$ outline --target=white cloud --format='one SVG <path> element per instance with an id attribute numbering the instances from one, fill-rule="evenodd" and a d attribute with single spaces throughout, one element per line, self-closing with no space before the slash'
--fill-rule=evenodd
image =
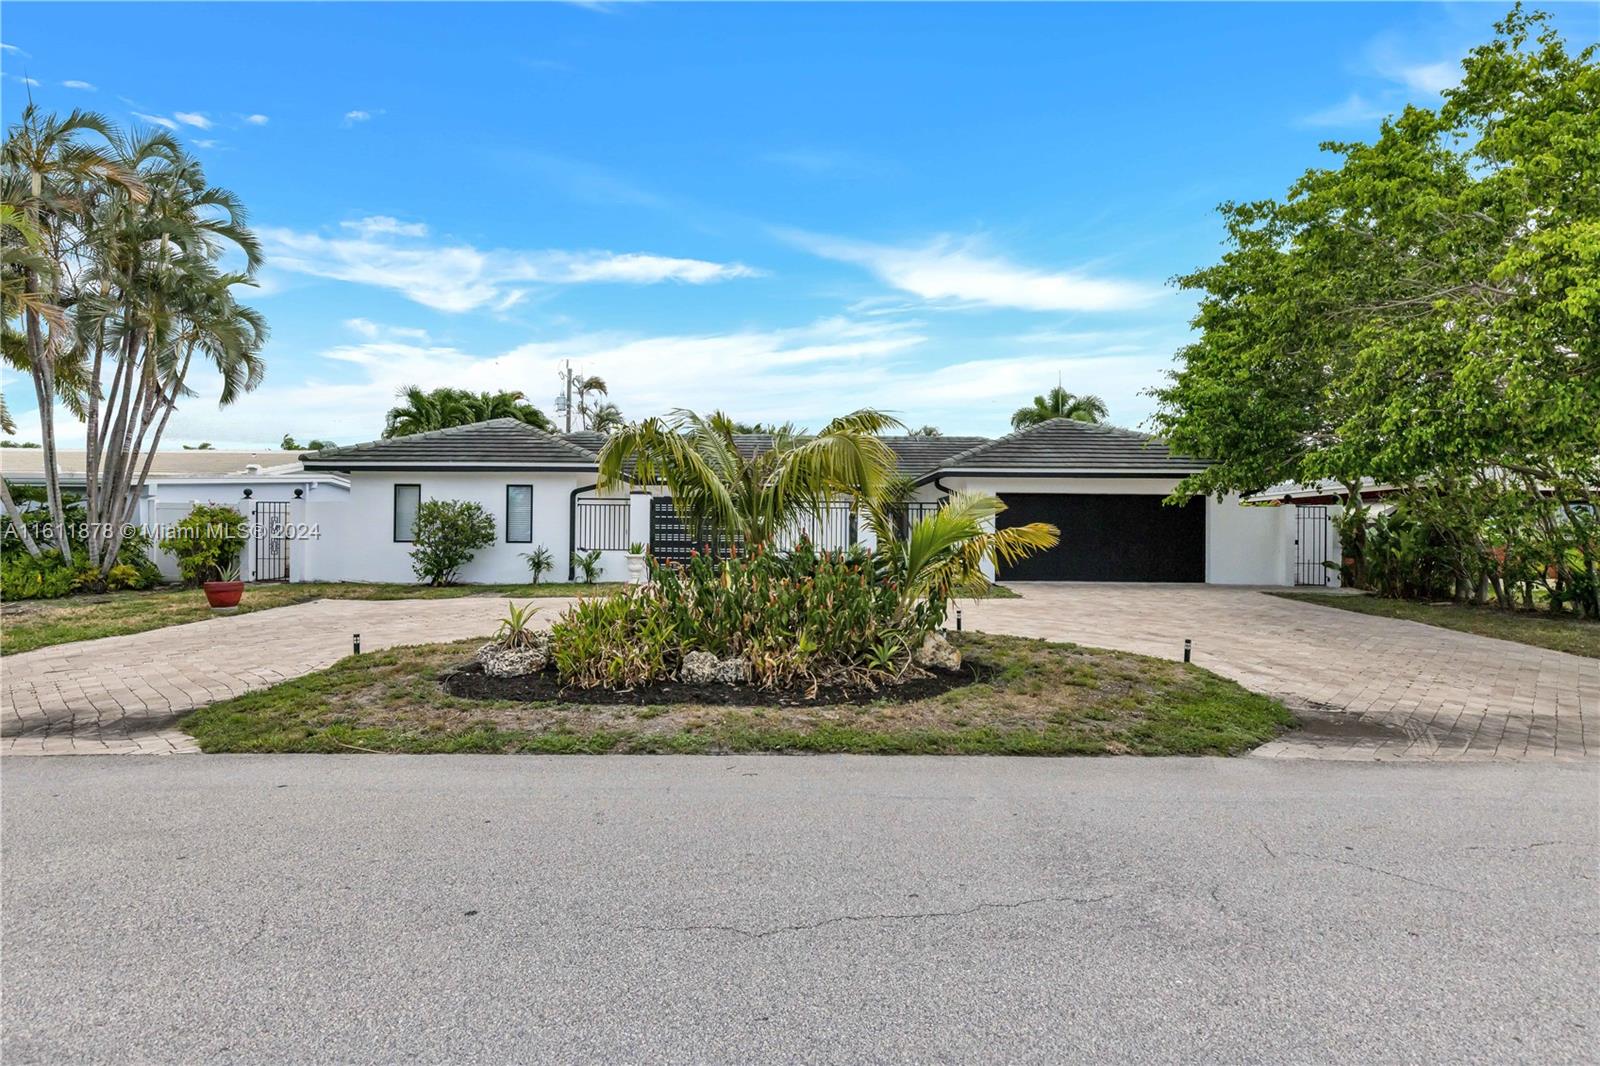
<path id="1" fill-rule="evenodd" d="M 655 283 L 669 281 L 699 284 L 760 274 L 746 265 L 633 253 L 619 255 L 608 252 L 482 250 L 467 244 L 428 244 L 416 239 L 428 231 L 421 223 L 402 223 L 386 216 L 376 216 L 343 225 L 358 234 L 349 238 L 270 227 L 261 230 L 269 260 L 276 269 L 395 290 L 417 303 L 440 311 L 463 312 L 487 307 L 503 310 L 521 298 L 520 284 L 577 284 L 591 282 Z"/>
<path id="2" fill-rule="evenodd" d="M 203 113 L 177 111 L 172 116 L 180 123 L 201 129 L 210 129 L 214 123 Z"/>
<path id="3" fill-rule="evenodd" d="M 380 338 L 425 341 L 430 337 L 426 330 L 419 328 L 390 326 L 376 323 L 368 319 L 358 317 L 345 320 L 344 325 L 353 332 L 370 340 L 375 340 Z"/>
<path id="4" fill-rule="evenodd" d="M 192 143 L 198 147 L 207 149 L 219 146 L 222 142 L 212 139 L 195 139 Z"/>
<path id="5" fill-rule="evenodd" d="M 205 370 L 190 373 L 197 398 L 183 402 L 173 419 L 168 446 L 205 439 L 227 448 L 275 442 L 287 428 L 283 412 L 294 411 L 294 425 L 315 436 L 349 442 L 375 438 L 397 390 L 405 385 L 521 390 L 548 413 L 558 387 L 557 370 L 566 358 L 585 373 L 600 374 L 612 387 L 612 397 L 630 418 L 663 413 L 673 408 L 722 409 L 745 420 L 793 421 L 814 427 L 844 411 L 870 405 L 896 414 L 909 424 L 934 423 L 949 433 L 1004 433 L 1011 413 L 1060 379 L 1070 391 L 1102 395 L 1116 424 L 1135 426 L 1151 407 L 1142 390 L 1159 383 L 1178 338 L 1155 330 L 1060 335 L 1059 341 L 1010 346 L 1011 355 L 941 364 L 938 344 L 920 324 L 840 316 L 798 327 L 656 335 L 594 330 L 485 353 L 432 342 L 424 334 L 360 318 L 344 322 L 359 341 L 331 346 L 310 366 L 283 363 L 269 345 L 267 384 L 223 411 L 214 406 L 217 383 Z M 31 410 L 16 411 L 21 439 L 37 439 L 37 419 Z M 64 413 L 58 420 L 64 442 L 81 439 L 81 426 Z"/>
<path id="6" fill-rule="evenodd" d="M 63 87 L 79 90 L 88 91 L 96 91 L 97 87 L 93 84 L 86 81 L 78 80 L 66 80 L 61 83 Z"/>
<path id="7" fill-rule="evenodd" d="M 253 125 L 265 125 L 270 121 L 267 115 L 258 113 L 254 113 L 243 117 L 243 121 L 248 124 Z"/>
<path id="8" fill-rule="evenodd" d="M 411 237 L 425 237 L 429 231 L 425 223 L 403 223 L 391 216 L 369 216 L 358 220 L 340 222 L 341 227 L 353 230 L 365 237 L 388 235 Z"/>
<path id="9" fill-rule="evenodd" d="M 1394 72 L 1394 77 L 1413 91 L 1432 94 L 1437 94 L 1455 86 L 1459 82 L 1461 75 L 1460 67 L 1454 62 L 1437 62 L 1403 66 Z"/>
<path id="10" fill-rule="evenodd" d="M 371 112 L 364 110 L 357 109 L 348 111 L 344 114 L 344 122 L 347 126 L 368 121 L 374 116 Z"/>
<path id="11" fill-rule="evenodd" d="M 384 338 L 384 326 L 362 320 L 380 336 L 323 351 L 324 364 L 292 384 L 277 385 L 271 349 L 267 352 L 268 384 L 221 412 L 204 399 L 216 395 L 211 379 L 191 373 L 191 384 L 202 398 L 179 408 L 168 436 L 173 440 L 211 440 L 219 445 L 277 440 L 284 431 L 284 411 L 294 411 L 295 424 L 316 436 L 349 442 L 376 438 L 397 390 L 413 383 L 429 388 L 447 385 L 475 390 L 520 389 L 549 414 L 558 385 L 557 371 L 564 359 L 605 378 L 612 387 L 612 399 L 631 417 L 662 413 L 674 407 L 723 408 L 741 418 L 791 420 L 813 425 L 867 402 L 862 395 L 891 396 L 890 382 L 915 375 L 915 362 L 904 359 L 925 340 L 920 334 L 901 326 L 834 318 L 791 329 L 652 336 L 613 332 L 580 333 L 565 339 L 524 344 L 495 354 L 471 353 L 454 347 Z M 877 388 L 864 395 L 862 381 Z"/>
<path id="12" fill-rule="evenodd" d="M 39 80 L 30 76 L 15 76 L 15 80 L 24 85 L 32 87 L 37 87 L 42 84 Z"/>
<path id="13" fill-rule="evenodd" d="M 1358 93 L 1352 92 L 1343 102 L 1303 116 L 1298 121 L 1299 125 L 1313 127 L 1344 127 L 1369 124 L 1382 118 L 1391 111 L 1369 100 Z"/>
<path id="14" fill-rule="evenodd" d="M 1158 288 L 1122 280 L 1092 277 L 1078 271 L 1049 272 L 1021 266 L 985 250 L 976 239 L 959 240 L 945 235 L 917 246 L 882 245 L 784 230 L 783 235 L 813 253 L 826 258 L 862 265 L 886 284 L 930 302 L 1012 308 L 1035 311 L 1100 311 L 1130 308 L 1146 304 L 1161 294 Z"/>
<path id="15" fill-rule="evenodd" d="M 179 128 L 177 123 L 171 119 L 161 116 L 152 115 L 140 112 L 134 112 L 135 117 L 156 125 L 175 131 Z"/>
<path id="16" fill-rule="evenodd" d="M 8 43 L 0 42 L 0 51 L 7 53 L 21 55 L 25 56 L 30 55 L 17 46 Z"/>

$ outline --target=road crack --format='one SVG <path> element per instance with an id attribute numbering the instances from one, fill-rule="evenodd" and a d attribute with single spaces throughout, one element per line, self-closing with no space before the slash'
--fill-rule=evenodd
<path id="1" fill-rule="evenodd" d="M 838 924 L 907 921 L 930 919 L 956 919 L 991 910 L 1011 910 L 1054 903 L 1085 905 L 1101 902 L 1113 898 L 1114 893 L 1090 897 L 1062 896 L 1043 896 L 1008 902 L 984 902 L 960 909 L 837 915 L 812 922 L 796 923 L 754 930 L 732 925 L 711 923 L 670 926 L 641 926 L 636 929 L 651 932 L 722 932 L 752 940 L 757 940 L 788 933 L 810 932 Z"/>

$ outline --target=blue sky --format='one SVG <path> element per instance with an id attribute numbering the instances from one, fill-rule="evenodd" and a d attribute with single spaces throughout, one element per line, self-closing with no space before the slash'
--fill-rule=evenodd
<path id="1" fill-rule="evenodd" d="M 268 249 L 256 303 L 272 323 L 266 384 L 220 412 L 206 381 L 174 418 L 168 440 L 261 447 L 288 432 L 348 442 L 375 438 L 396 387 L 410 383 L 520 389 L 549 411 L 562 359 L 605 377 L 627 416 L 718 406 L 741 418 L 809 423 L 867 404 L 955 433 L 1003 433 L 1011 411 L 1055 382 L 1106 398 L 1114 422 L 1137 427 L 1186 333 L 1194 302 L 1167 281 L 1219 255 L 1218 201 L 1276 195 L 1318 158 L 1320 140 L 1369 138 L 1383 113 L 1437 100 L 1469 46 L 1487 39 L 1501 5 L 745 5 L 117 4 L 6 4 L 3 112 L 13 122 L 29 93 L 49 108 L 95 107 L 117 121 L 174 127 L 204 161 L 212 180 L 241 194 Z M 1600 36 L 1594 5 L 1553 5 L 1570 43 Z M 25 436 L 36 423 L 27 383 L 9 374 L 4 387 Z"/>

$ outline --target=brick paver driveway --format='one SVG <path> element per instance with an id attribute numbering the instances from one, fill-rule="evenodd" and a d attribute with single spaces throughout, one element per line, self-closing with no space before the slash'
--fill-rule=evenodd
<path id="1" fill-rule="evenodd" d="M 504 601 L 491 596 L 456 599 L 381 601 L 325 600 L 116 637 L 66 644 L 5 657 L 0 677 L 0 751 L 19 754 L 173 753 L 197 750 L 191 738 L 172 727 L 175 720 L 193 708 L 326 667 L 351 651 L 352 635 L 360 632 L 363 650 L 489 635 L 504 612 Z M 551 619 L 569 600 L 539 600 L 541 619 Z"/>
<path id="2" fill-rule="evenodd" d="M 1194 640 L 1194 661 L 1245 686 L 1283 699 L 1307 726 L 1255 752 L 1261 756 L 1372 759 L 1407 758 L 1576 758 L 1600 754 L 1600 660 L 1413 623 L 1290 601 L 1252 589 L 1192 585 L 1030 584 L 1017 586 L 1025 598 L 962 604 L 965 627 L 1118 649 L 1172 658 L 1181 657 L 1184 639 Z"/>
<path id="3" fill-rule="evenodd" d="M 1021 599 L 962 603 L 965 627 L 1119 649 L 1173 658 L 1181 656 L 1183 639 L 1194 640 L 1194 662 L 1287 702 L 1307 727 L 1258 750 L 1257 755 L 1328 758 L 1574 758 L 1600 754 L 1600 661 L 1413 623 L 1289 601 L 1249 589 L 1200 586 L 1028 584 Z M 349 652 L 352 633 L 361 632 L 364 650 L 488 635 L 504 610 L 499 598 L 425 601 L 321 601 L 127 636 L 76 643 L 6 657 L 0 672 L 0 750 L 15 753 L 158 753 L 195 750 L 192 740 L 172 727 L 191 708 L 325 667 Z M 551 619 L 567 601 L 541 601 L 541 617 Z"/>

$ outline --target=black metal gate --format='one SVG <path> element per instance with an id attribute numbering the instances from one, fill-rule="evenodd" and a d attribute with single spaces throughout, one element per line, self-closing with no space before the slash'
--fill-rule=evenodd
<path id="1" fill-rule="evenodd" d="M 1328 510 L 1327 506 L 1298 506 L 1296 510 L 1296 534 L 1295 543 L 1296 557 L 1295 584 L 1305 586 L 1327 586 L 1331 572 L 1323 565 L 1328 558 L 1330 542 Z"/>
<path id="2" fill-rule="evenodd" d="M 288 532 L 290 503 L 261 501 L 254 504 L 253 521 L 253 582 L 287 581 L 289 575 L 289 557 Z"/>
<path id="3" fill-rule="evenodd" d="M 726 557 L 731 550 L 729 542 L 712 530 L 696 531 L 690 522 L 678 513 L 671 497 L 657 496 L 652 498 L 650 516 L 650 551 L 657 559 L 666 562 L 686 563 L 694 550 L 710 551 L 720 557 Z"/>

